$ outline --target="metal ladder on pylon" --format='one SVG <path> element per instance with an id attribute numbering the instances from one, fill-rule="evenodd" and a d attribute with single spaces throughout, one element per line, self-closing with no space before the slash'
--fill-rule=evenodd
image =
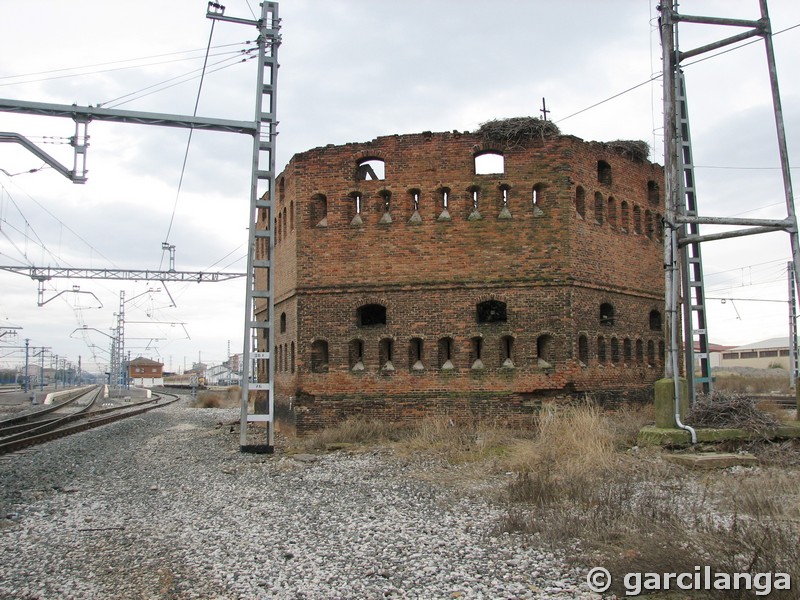
<path id="1" fill-rule="evenodd" d="M 280 43 L 278 8 L 278 2 L 263 2 L 261 18 L 258 22 L 259 69 L 256 108 L 257 133 L 254 137 L 249 220 L 249 233 L 243 355 L 241 384 L 242 392 L 241 402 L 240 447 L 241 452 L 270 453 L 274 448 L 274 362 L 270 358 L 270 351 L 274 343 L 273 315 L 274 309 L 274 274 L 273 263 L 274 247 L 273 228 L 275 175 L 276 97 L 278 63 L 277 50 Z M 251 438 L 263 432 L 266 439 L 260 443 L 253 442 Z"/>
<path id="2" fill-rule="evenodd" d="M 682 286 L 685 352 L 687 369 L 685 375 L 693 404 L 699 386 L 703 393 L 709 393 L 713 388 L 711 372 L 701 251 L 700 242 L 694 242 L 683 245 L 680 251 Z M 678 164 L 681 174 L 678 213 L 688 216 L 697 216 L 695 180 L 685 83 L 683 72 L 679 70 L 676 80 L 676 92 L 678 135 Z M 699 236 L 699 226 L 693 222 L 682 226 L 681 235 Z M 699 373 L 695 373 L 694 362 L 698 361 Z"/>

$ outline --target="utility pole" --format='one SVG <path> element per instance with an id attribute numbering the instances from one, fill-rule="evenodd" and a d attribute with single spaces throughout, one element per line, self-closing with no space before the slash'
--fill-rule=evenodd
<path id="1" fill-rule="evenodd" d="M 786 141 L 772 40 L 772 35 L 766 0 L 760 0 L 761 19 L 751 20 L 684 15 L 677 12 L 677 0 L 660 0 L 659 9 L 660 13 L 663 68 L 665 195 L 665 224 L 664 247 L 666 331 L 668 337 L 665 376 L 675 380 L 675 399 L 679 402 L 680 390 L 678 306 L 681 298 L 681 275 L 690 269 L 701 269 L 699 249 L 690 266 L 686 259 L 688 253 L 683 251 L 687 247 L 699 248 L 699 243 L 784 230 L 790 236 L 795 289 L 800 291 L 800 276 L 797 266 L 800 261 L 800 248 Z M 682 192 L 694 183 L 681 180 L 685 133 L 679 123 L 678 96 L 685 91 L 680 84 L 682 76 L 680 67 L 682 61 L 754 37 L 761 37 L 764 41 L 772 96 L 787 215 L 784 219 L 759 219 L 699 216 L 693 208 L 687 209 L 687 194 Z M 682 23 L 748 28 L 742 33 L 686 51 L 680 51 L 678 47 L 678 26 Z M 734 226 L 747 228 L 702 235 L 696 230 L 697 225 Z M 706 335 L 704 322 L 696 330 L 692 319 L 688 316 L 684 334 L 688 347 L 696 333 Z M 683 303 L 692 303 L 692 278 L 684 278 Z M 694 368 L 691 352 L 686 352 L 686 372 Z M 689 389 L 693 399 L 695 389 Z M 688 129 L 688 117 L 684 124 Z M 683 168 L 684 178 L 688 172 Z"/>
<path id="2" fill-rule="evenodd" d="M 796 389 L 798 377 L 800 373 L 798 362 L 797 331 L 797 298 L 796 289 L 794 284 L 795 278 L 793 262 L 787 262 L 788 286 L 789 310 L 789 358 L 790 388 Z"/>
<path id="3" fill-rule="evenodd" d="M 30 342 L 29 338 L 25 338 L 25 362 L 24 385 L 24 392 L 27 393 L 29 389 L 29 342 Z"/>

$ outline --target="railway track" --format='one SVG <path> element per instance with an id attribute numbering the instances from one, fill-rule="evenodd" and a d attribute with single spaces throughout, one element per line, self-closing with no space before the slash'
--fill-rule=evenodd
<path id="1" fill-rule="evenodd" d="M 160 394 L 146 400 L 119 406 L 94 408 L 103 388 L 96 387 L 58 404 L 0 421 L 0 454 L 8 453 L 56 439 L 140 414 L 172 403 L 178 400 L 179 396 L 171 394 Z M 68 414 L 54 414 L 73 404 L 76 409 Z M 85 404 L 81 404 L 80 400 L 85 400 Z"/>

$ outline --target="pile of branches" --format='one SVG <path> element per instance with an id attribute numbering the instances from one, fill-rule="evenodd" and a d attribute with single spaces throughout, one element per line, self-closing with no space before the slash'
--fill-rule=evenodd
<path id="1" fill-rule="evenodd" d="M 537 141 L 560 135 L 560 130 L 553 122 L 532 117 L 517 117 L 487 121 L 481 125 L 477 132 L 482 135 L 485 142 L 508 148 L 522 147 L 533 141 Z"/>
<path id="2" fill-rule="evenodd" d="M 633 160 L 644 161 L 648 159 L 650 152 L 650 148 L 647 142 L 636 140 L 615 140 L 606 144 L 612 149 L 622 155 Z"/>
<path id="3" fill-rule="evenodd" d="M 686 421 L 693 426 L 724 429 L 729 428 L 741 429 L 762 436 L 766 437 L 780 425 L 780 421 L 773 415 L 758 408 L 754 399 L 748 396 L 730 392 L 720 391 L 713 391 L 709 394 L 698 395 L 694 406 L 687 416 Z"/>

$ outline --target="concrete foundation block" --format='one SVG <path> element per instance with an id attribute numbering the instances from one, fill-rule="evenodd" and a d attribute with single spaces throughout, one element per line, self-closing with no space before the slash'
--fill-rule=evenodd
<path id="1" fill-rule="evenodd" d="M 675 391 L 674 380 L 670 378 L 664 378 L 655 382 L 655 427 L 667 429 L 677 427 L 677 423 L 675 419 Z M 681 393 L 680 417 L 682 422 L 689 409 L 690 402 L 689 398 L 688 385 L 686 379 L 681 378 L 679 382 Z"/>

